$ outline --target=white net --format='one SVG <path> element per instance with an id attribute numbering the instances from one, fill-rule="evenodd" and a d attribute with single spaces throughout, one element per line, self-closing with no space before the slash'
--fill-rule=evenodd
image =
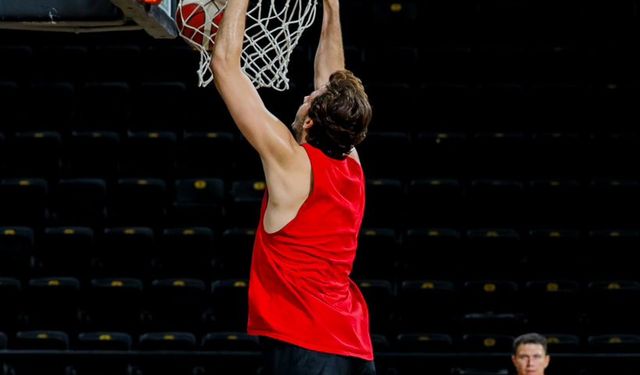
<path id="1" fill-rule="evenodd" d="M 317 0 L 259 0 L 250 6 L 247 15 L 247 21 L 241 61 L 243 69 L 256 88 L 268 87 L 281 91 L 289 89 L 288 66 L 291 54 L 304 31 L 313 24 L 316 14 Z M 214 79 L 211 69 L 211 53 L 219 23 L 222 19 L 226 0 L 180 0 L 176 14 L 176 22 L 181 36 L 191 45 L 200 52 L 200 60 L 198 72 L 200 86 L 208 86 Z"/>

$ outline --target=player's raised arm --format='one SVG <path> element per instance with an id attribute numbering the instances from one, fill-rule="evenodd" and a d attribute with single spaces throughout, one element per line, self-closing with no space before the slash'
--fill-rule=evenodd
<path id="1" fill-rule="evenodd" d="M 263 160 L 269 162 L 286 163 L 294 147 L 299 146 L 286 126 L 266 109 L 257 91 L 249 79 L 241 69 L 241 57 L 245 28 L 248 0 L 229 0 L 221 24 L 216 36 L 212 60 L 212 68 L 216 86 L 237 126 L 244 136 L 258 152 Z"/>
<path id="2" fill-rule="evenodd" d="M 316 90 L 327 83 L 331 74 L 335 71 L 345 69 L 345 64 L 343 44 L 340 17 L 339 0 L 323 0 L 323 15 L 321 33 L 315 57 L 314 66 L 314 82 Z"/>

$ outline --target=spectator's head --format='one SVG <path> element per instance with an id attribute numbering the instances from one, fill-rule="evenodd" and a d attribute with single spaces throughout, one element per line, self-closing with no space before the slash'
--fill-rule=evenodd
<path id="1" fill-rule="evenodd" d="M 547 352 L 547 341 L 545 337 L 536 333 L 526 333 L 514 339 L 512 361 L 519 375 L 544 375 L 545 370 L 549 364 L 550 358 Z"/>

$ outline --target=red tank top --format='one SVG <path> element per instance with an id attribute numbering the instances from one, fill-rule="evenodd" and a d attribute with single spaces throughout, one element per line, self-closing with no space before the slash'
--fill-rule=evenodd
<path id="1" fill-rule="evenodd" d="M 266 336 L 316 351 L 373 360 L 373 354 L 370 336 L 368 308 L 362 295 L 356 284 L 349 278 L 356 252 L 358 236 L 363 216 L 365 198 L 363 173 L 360 164 L 349 157 L 342 161 L 330 158 L 313 146 L 302 144 L 310 160 L 313 175 L 311 192 L 294 219 L 277 232 L 270 234 L 264 230 L 263 221 L 268 199 L 267 192 L 264 197 L 253 252 L 249 290 L 249 309 L 248 334 Z"/>

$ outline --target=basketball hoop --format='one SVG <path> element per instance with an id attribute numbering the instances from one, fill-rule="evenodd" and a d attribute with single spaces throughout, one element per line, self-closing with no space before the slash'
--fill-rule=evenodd
<path id="1" fill-rule="evenodd" d="M 263 0 L 259 0 L 248 11 L 241 60 L 242 68 L 256 88 L 268 87 L 281 91 L 289 89 L 289 80 L 287 76 L 290 57 L 303 32 L 312 25 L 316 14 L 317 0 Z M 226 0 L 180 0 L 177 7 L 176 17 L 179 33 L 187 42 L 200 52 L 201 57 L 198 70 L 199 86 L 204 87 L 211 83 L 214 78 L 211 69 L 211 53 L 216 33 L 226 5 Z M 194 10 L 194 4 L 198 9 Z"/>

